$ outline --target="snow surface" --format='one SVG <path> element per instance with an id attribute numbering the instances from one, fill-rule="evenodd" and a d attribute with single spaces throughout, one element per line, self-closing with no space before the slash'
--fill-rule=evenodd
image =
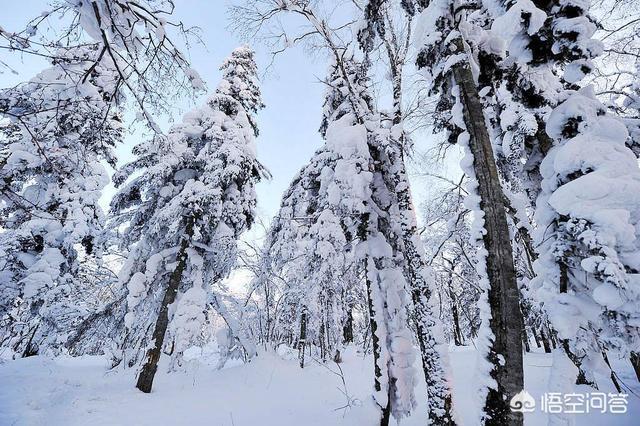
<path id="1" fill-rule="evenodd" d="M 372 372 L 372 359 L 368 356 L 364 358 L 351 347 L 344 355 L 343 370 L 351 407 L 342 409 L 349 400 L 342 392 L 343 388 L 336 364 L 330 363 L 323 365 L 311 360 L 302 371 L 298 366 L 297 351 L 262 352 L 251 363 L 229 366 L 222 370 L 216 370 L 216 349 L 209 347 L 195 353 L 197 358 L 190 360 L 186 371 L 166 374 L 166 365 L 161 365 L 151 394 L 143 394 L 134 388 L 133 370 L 108 371 L 106 361 L 100 357 L 62 358 L 52 359 L 33 357 L 0 364 L 0 425 L 96 426 L 109 425 L 201 425 L 234 426 L 273 425 L 283 426 L 304 425 L 373 425 L 377 423 L 377 412 L 371 402 Z M 478 417 L 470 409 L 477 387 L 469 385 L 475 369 L 477 352 L 472 347 L 452 348 L 450 355 L 453 370 L 454 400 L 464 425 L 472 425 L 471 420 Z M 538 400 L 541 393 L 547 391 L 553 355 L 541 353 L 530 353 L 525 356 L 525 389 Z M 634 425 L 640 414 L 640 398 L 630 394 L 628 414 L 593 414 L 573 416 L 577 425 Z M 422 376 L 416 373 L 418 405 L 413 415 L 400 423 L 404 426 L 422 426 L 427 424 L 424 400 L 425 391 Z M 629 365 L 623 360 L 611 359 L 613 366 L 619 371 L 621 380 L 640 394 L 640 388 Z M 525 415 L 525 425 L 547 425 L 547 415 L 537 412 Z M 615 392 L 608 378 L 596 375 L 601 392 Z M 581 387 L 575 392 L 589 392 L 589 388 Z"/>

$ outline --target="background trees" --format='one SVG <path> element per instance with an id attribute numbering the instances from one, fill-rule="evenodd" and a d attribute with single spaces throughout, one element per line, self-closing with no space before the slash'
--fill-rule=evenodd
<path id="1" fill-rule="evenodd" d="M 0 95 L 1 107 L 12 120 L 3 139 L 1 169 L 3 274 L 3 304 L 0 309 L 3 319 L 3 343 L 22 356 L 34 355 L 45 349 L 56 351 L 64 342 L 64 335 L 70 332 L 84 313 L 82 305 L 74 300 L 74 294 L 82 289 L 81 258 L 102 258 L 100 243 L 104 225 L 104 215 L 97 203 L 109 179 L 100 160 L 115 164 L 113 148 L 122 138 L 121 114 L 112 90 L 116 82 L 115 70 L 107 61 L 95 66 L 92 61 L 97 54 L 94 46 L 71 50 L 68 57 L 58 59 L 53 66 L 23 85 L 3 91 Z"/>

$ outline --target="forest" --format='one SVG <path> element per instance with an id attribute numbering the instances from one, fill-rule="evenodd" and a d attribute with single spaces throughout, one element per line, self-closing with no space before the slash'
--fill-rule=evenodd
<path id="1" fill-rule="evenodd" d="M 0 426 L 19 425 L 409 426 L 638 425 L 640 411 L 640 2 L 631 0 L 1 0 L 0 15 Z"/>

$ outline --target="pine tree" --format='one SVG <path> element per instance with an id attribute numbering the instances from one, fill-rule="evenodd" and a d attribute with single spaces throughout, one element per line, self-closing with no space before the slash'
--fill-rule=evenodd
<path id="1" fill-rule="evenodd" d="M 174 126 L 167 136 L 158 135 L 134 148 L 137 159 L 123 167 L 113 180 L 120 186 L 135 172 L 141 173 L 123 186 L 111 203 L 115 226 L 127 225 L 121 244 L 131 248 L 128 260 L 121 273 L 121 282 L 127 286 L 126 340 L 124 344 L 126 361 L 132 366 L 141 358 L 141 351 L 146 351 L 145 361 L 136 386 L 144 392 L 150 392 L 157 365 L 165 340 L 173 341 L 173 363 L 179 365 L 182 352 L 200 333 L 208 298 L 209 288 L 227 275 L 235 263 L 237 239 L 254 221 L 255 185 L 266 173 L 255 157 L 255 139 L 257 132 L 255 113 L 262 107 L 253 52 L 245 46 L 235 50 L 222 66 L 223 78 L 217 89 L 204 105 L 186 114 L 182 123 Z M 164 295 L 162 301 L 157 300 L 158 293 Z"/>
<path id="2" fill-rule="evenodd" d="M 287 287 L 280 289 L 285 303 L 293 315 L 279 318 L 279 325 L 286 327 L 292 324 L 300 324 L 299 330 L 305 329 L 305 336 L 298 339 L 303 346 L 298 348 L 302 352 L 306 344 L 316 342 L 325 360 L 327 355 L 334 356 L 343 343 L 341 326 L 345 309 L 341 295 L 353 293 L 354 280 L 349 278 L 355 260 L 348 233 L 349 221 L 343 223 L 348 215 L 337 206 L 329 203 L 323 193 L 323 175 L 336 166 L 337 156 L 324 148 L 315 153 L 309 164 L 302 169 L 292 182 L 282 201 L 281 208 L 271 227 L 268 245 L 272 268 L 278 271 Z"/>
<path id="3" fill-rule="evenodd" d="M 1 199 L 0 250 L 4 253 L 0 277 L 4 295 L 0 311 L 3 327 L 2 346 L 8 346 L 20 357 L 48 351 L 58 351 L 66 339 L 66 335 L 85 313 L 81 300 L 75 300 L 82 284 L 80 278 L 81 262 L 89 257 L 101 258 L 98 241 L 103 233 L 104 215 L 97 202 L 109 179 L 101 160 L 116 164 L 112 149 L 122 138 L 119 100 L 115 95 L 117 76 L 112 63 L 106 58 L 99 59 L 96 45 L 87 45 L 80 48 L 60 51 L 52 67 L 42 72 L 28 82 L 0 92 L 0 113 L 11 120 L 11 124 L 3 128 L 0 195 Z"/>

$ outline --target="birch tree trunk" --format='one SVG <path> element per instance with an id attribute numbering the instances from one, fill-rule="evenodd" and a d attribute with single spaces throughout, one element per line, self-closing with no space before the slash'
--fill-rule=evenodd
<path id="1" fill-rule="evenodd" d="M 193 233 L 193 218 L 189 218 L 186 225 L 185 234 L 181 241 L 179 250 L 176 256 L 177 262 L 176 267 L 170 276 L 168 286 L 165 292 L 152 337 L 154 343 L 145 356 L 146 361 L 138 377 L 136 387 L 143 392 L 150 393 L 160 357 L 167 328 L 169 323 L 168 310 L 169 306 L 175 301 L 185 268 L 187 256 L 186 251 Z"/>
<path id="2" fill-rule="evenodd" d="M 469 145 L 474 158 L 473 166 L 479 186 L 480 206 L 484 213 L 485 226 L 484 244 L 487 251 L 487 270 L 490 287 L 488 296 L 491 314 L 490 327 L 494 336 L 487 359 L 493 364 L 492 377 L 496 382 L 497 389 L 489 389 L 485 406 L 487 425 L 514 426 L 523 424 L 523 413 L 511 412 L 509 405 L 510 399 L 524 388 L 522 343 L 521 334 L 523 323 L 519 302 L 520 298 L 518 289 L 503 193 L 497 169 L 481 101 L 471 69 L 467 62 L 459 62 L 453 68 L 453 76 L 459 88 L 464 111 L 464 121 L 470 136 Z M 455 42 L 459 52 L 464 52 L 463 42 L 459 37 Z"/>

